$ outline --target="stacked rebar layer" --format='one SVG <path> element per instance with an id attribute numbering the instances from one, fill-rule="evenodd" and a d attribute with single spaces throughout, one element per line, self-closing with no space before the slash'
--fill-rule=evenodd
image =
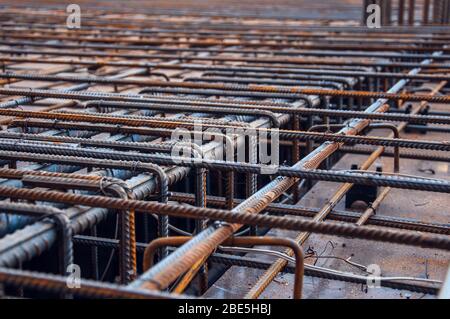
<path id="1" fill-rule="evenodd" d="M 146 4 L 130 2 L 126 10 L 106 1 L 80 1 L 81 27 L 68 26 L 66 9 L 51 1 L 29 2 L 16 7 L 0 3 L 0 161 L 0 294 L 7 297 L 154 298 L 202 297 L 268 298 L 285 297 L 405 297 L 437 296 L 446 278 L 450 246 L 449 203 L 450 121 L 449 103 L 450 29 L 442 26 L 384 27 L 375 30 L 359 26 L 360 2 L 337 0 L 338 8 L 331 8 L 328 1 L 283 1 L 276 2 L 277 15 L 266 0 L 258 4 L 259 14 L 249 13 L 250 3 L 177 2 L 176 9 L 166 2 Z M 379 288 L 360 292 L 354 285 L 372 286 L 377 281 Z M 294 13 L 300 8 L 312 13 L 305 17 Z M 280 284 L 279 273 L 286 273 L 285 283 Z M 328 19 L 320 15 L 326 7 Z"/>

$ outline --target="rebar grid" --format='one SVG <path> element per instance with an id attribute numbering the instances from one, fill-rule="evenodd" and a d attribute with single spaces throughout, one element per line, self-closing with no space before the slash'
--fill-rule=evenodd
<path id="1" fill-rule="evenodd" d="M 259 298 L 280 272 L 296 273 L 294 296 L 300 297 L 304 275 L 356 283 L 365 282 L 363 276 L 308 265 L 307 245 L 313 233 L 348 238 L 358 246 L 359 238 L 385 245 L 400 244 L 425 248 L 429 256 L 437 251 L 448 258 L 450 228 L 439 213 L 424 209 L 424 216 L 415 219 L 401 218 L 403 212 L 394 211 L 384 215 L 377 215 L 394 191 L 408 199 L 412 190 L 425 194 L 438 193 L 447 203 L 450 184 L 448 176 L 409 174 L 403 162 L 429 160 L 444 165 L 450 150 L 449 74 L 450 70 L 450 30 L 438 25 L 448 23 L 448 7 L 430 17 L 439 1 L 423 2 L 423 26 L 414 26 L 418 15 L 400 5 L 398 14 L 384 4 L 381 30 L 360 26 L 360 6 L 337 1 L 340 7 L 334 21 L 358 13 L 341 26 L 311 16 L 302 18 L 289 1 L 280 1 L 278 15 L 270 13 L 268 1 L 262 1 L 260 15 L 251 14 L 245 0 L 231 12 L 223 5 L 186 0 L 177 3 L 177 10 L 164 1 L 152 2 L 152 8 L 139 2 L 139 16 L 135 16 L 137 4 L 131 1 L 125 10 L 112 3 L 81 1 L 82 28 L 68 29 L 64 10 L 49 3 L 37 8 L 31 3 L 0 6 L 0 162 L 0 264 L 0 279 L 5 295 L 33 297 L 33 289 L 63 297 L 99 298 L 104 297 L 137 298 L 203 297 L 214 295 L 213 284 L 228 273 L 217 264 L 266 269 L 243 298 Z M 432 279 L 425 283 L 409 277 L 398 282 L 382 279 L 382 286 L 436 295 L 441 285 Z M 360 210 L 341 210 L 336 207 L 356 189 L 370 186 L 377 194 Z M 71 275 L 66 263 L 74 257 L 82 269 L 81 290 L 66 288 L 60 275 Z M 305 202 L 322 187 L 332 187 L 325 181 L 339 186 L 320 207 L 306 207 Z M 147 245 L 151 248 L 161 242 L 155 261 L 143 268 L 136 263 Z M 54 212 L 66 215 L 69 238 L 59 236 L 62 226 L 52 220 Z M 327 8 L 326 1 L 300 1 L 300 5 L 316 13 Z M 271 264 L 242 254 L 249 252 L 282 257 Z M 290 246 L 284 253 L 251 248 L 261 244 Z M 383 157 L 394 156 L 394 167 L 380 170 L 373 169 Z M 73 243 L 69 259 L 55 249 Z M 44 262 L 45 274 L 34 272 Z M 276 235 L 284 238 L 273 238 L 272 229 L 282 229 Z M 373 255 L 375 261 L 383 262 L 383 256 Z M 287 230 L 300 232 L 294 239 Z M 288 259 L 296 252 L 297 264 Z M 362 149 L 358 144 L 377 147 Z M 366 154 L 356 158 L 352 153 Z M 18 269 L 26 261 L 26 269 Z"/>

